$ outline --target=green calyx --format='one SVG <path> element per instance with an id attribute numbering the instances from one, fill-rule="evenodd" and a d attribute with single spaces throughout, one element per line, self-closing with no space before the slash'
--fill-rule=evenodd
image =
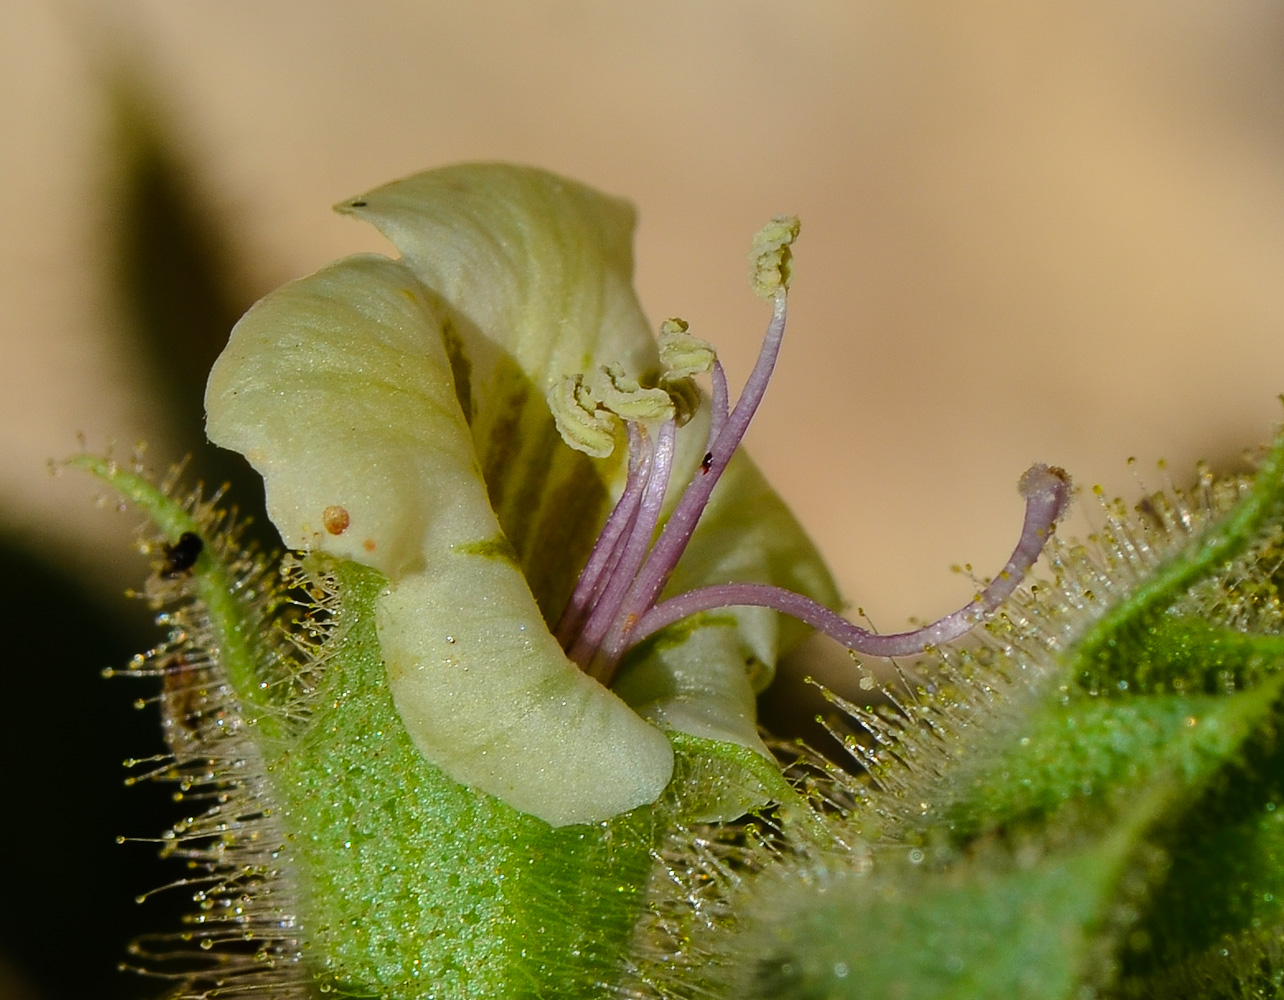
<path id="1" fill-rule="evenodd" d="M 763 997 L 975 997 L 1275 997 L 1284 989 L 1284 819 L 1284 618 L 1278 593 L 1284 550 L 1284 439 L 1282 434 L 1251 481 L 1202 482 L 1196 493 L 1149 496 L 1134 515 L 1111 503 L 1094 549 L 1059 543 L 1049 556 L 1055 579 L 1018 598 L 980 641 L 909 668 L 907 686 L 888 686 L 894 709 L 854 710 L 872 739 L 850 746 L 870 767 L 869 782 L 838 782 L 852 801 L 851 824 L 868 836 L 868 854 L 837 862 L 822 850 L 802 868 L 816 874 L 805 888 L 795 870 L 764 874 L 741 905 L 758 915 L 730 947 L 715 937 L 706 945 L 712 968 L 730 953 L 762 955 L 750 970 L 732 963 L 709 977 L 729 993 Z"/>
<path id="2" fill-rule="evenodd" d="M 315 709 L 291 749 L 269 764 L 273 785 L 281 794 L 282 822 L 295 833 L 292 848 L 307 908 L 304 923 L 313 975 L 356 996 L 533 996 L 550 991 L 567 996 L 593 996 L 591 984 L 619 977 L 618 963 L 642 908 L 657 817 L 646 807 L 598 824 L 553 827 L 486 794 L 456 783 L 422 757 L 400 720 L 381 660 L 372 610 L 384 582 L 376 572 L 345 562 L 333 570 L 344 598 Z"/>

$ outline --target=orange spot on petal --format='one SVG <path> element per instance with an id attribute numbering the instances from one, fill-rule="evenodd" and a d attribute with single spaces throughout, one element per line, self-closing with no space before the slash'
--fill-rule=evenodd
<path id="1" fill-rule="evenodd" d="M 327 532 L 333 535 L 340 535 L 350 526 L 350 516 L 347 510 L 341 506 L 334 505 L 325 507 L 322 516 L 323 526 Z"/>

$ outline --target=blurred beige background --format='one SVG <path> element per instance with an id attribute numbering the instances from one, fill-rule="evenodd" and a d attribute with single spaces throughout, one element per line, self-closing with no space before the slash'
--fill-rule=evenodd
<path id="1" fill-rule="evenodd" d="M 883 628 L 945 611 L 970 596 L 970 585 L 946 571 L 956 561 L 994 573 L 1014 542 L 1022 511 L 1014 483 L 1030 461 L 1050 460 L 1114 492 L 1137 492 L 1125 457 L 1167 458 L 1179 475 L 1201 456 L 1223 465 L 1273 431 L 1284 389 L 1284 6 L 1243 0 L 1078 3 L 766 2 L 228 2 L 4 0 L 0 43 L 0 182 L 5 208 L 0 247 L 0 505 L 33 544 L 70 546 L 105 565 L 125 551 L 131 520 L 93 510 L 87 484 L 48 477 L 45 460 L 74 450 L 77 431 L 94 447 L 165 437 L 129 354 L 114 341 L 112 313 L 96 269 L 105 250 L 102 69 L 121 62 L 154 87 L 212 214 L 230 227 L 238 280 L 252 290 L 305 273 L 346 252 L 384 247 L 370 230 L 329 213 L 331 203 L 392 178 L 445 162 L 493 158 L 537 163 L 633 199 L 639 209 L 638 285 L 653 321 L 679 314 L 719 346 L 736 385 L 749 369 L 767 314 L 745 285 L 747 238 L 772 213 L 803 217 L 789 340 L 749 445 L 835 564 L 844 592 Z"/>

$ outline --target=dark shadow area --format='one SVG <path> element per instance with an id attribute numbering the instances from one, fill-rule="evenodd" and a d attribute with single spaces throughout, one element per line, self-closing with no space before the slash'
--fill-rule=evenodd
<path id="1" fill-rule="evenodd" d="M 183 875 L 178 865 L 159 861 L 156 844 L 117 843 L 117 836 L 157 837 L 178 815 L 169 788 L 147 783 L 126 789 L 122 760 L 164 752 L 156 709 L 131 710 L 132 701 L 156 694 L 152 682 L 103 679 L 102 668 L 124 666 L 132 655 L 150 645 L 158 635 L 145 604 L 121 596 L 119 612 L 105 613 L 99 600 L 7 540 L 0 540 L 0 598 L 10 620 L 2 658 L 10 717 L 0 731 L 0 757 L 5 763 L 0 789 L 5 804 L 0 829 L 0 856 L 8 905 L 0 909 L 0 937 L 8 963 L 47 1000 L 123 1000 L 160 992 L 155 986 L 116 970 L 131 939 L 147 931 L 172 930 L 192 903 L 180 889 L 136 905 L 135 896 Z"/>
<path id="2" fill-rule="evenodd" d="M 189 456 L 185 483 L 203 482 L 211 490 L 230 483 L 236 507 L 253 521 L 249 535 L 271 545 L 275 542 L 265 513 L 261 480 L 240 455 L 209 445 L 204 432 L 204 390 L 210 369 L 226 344 L 231 329 L 258 296 L 238 290 L 232 276 L 233 242 L 217 225 L 218 206 L 212 205 L 166 133 L 163 117 L 145 98 L 140 87 L 126 80 L 113 88 L 115 180 L 109 214 L 112 249 L 105 276 L 118 311 L 122 333 L 134 341 L 134 354 L 146 360 L 143 380 L 165 417 L 165 439 L 177 446 L 176 454 L 154 456 L 166 465 Z"/>

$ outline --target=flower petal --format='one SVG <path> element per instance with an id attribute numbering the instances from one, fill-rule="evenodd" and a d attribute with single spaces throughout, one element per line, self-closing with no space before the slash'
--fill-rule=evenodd
<path id="1" fill-rule="evenodd" d="M 457 391 L 471 430 L 492 505 L 547 619 L 556 620 L 624 475 L 623 450 L 596 462 L 566 446 L 558 433 L 545 400 L 549 388 L 564 376 L 591 371 L 598 364 L 617 364 L 632 378 L 659 370 L 656 343 L 632 287 L 634 210 L 628 203 L 541 170 L 506 164 L 466 164 L 427 171 L 386 185 L 335 207 L 376 225 L 404 255 L 403 262 L 435 294 L 455 372 Z"/>
<path id="2" fill-rule="evenodd" d="M 629 203 L 536 168 L 497 163 L 460 165 L 427 171 L 386 185 L 335 207 L 373 223 L 403 253 L 405 265 L 446 303 L 453 317 L 466 321 L 460 333 L 471 340 L 480 335 L 510 354 L 541 391 L 558 376 L 589 370 L 596 362 L 619 364 L 632 376 L 658 367 L 656 343 L 633 289 L 632 235 L 636 216 Z M 474 398 L 491 388 L 475 367 L 472 374 Z"/>
<path id="3" fill-rule="evenodd" d="M 253 307 L 233 330 L 227 347 L 213 367 L 206 391 L 207 433 L 214 443 L 242 453 L 265 478 L 269 515 L 288 547 L 323 551 L 376 568 L 393 581 L 422 568 L 424 539 L 443 528 L 450 536 L 481 537 L 493 530 L 486 506 L 460 504 L 455 497 L 462 483 L 475 477 L 475 460 L 454 393 L 449 365 L 444 363 L 439 320 L 428 296 L 404 267 L 381 256 L 351 257 L 275 291 Z"/>
<path id="4" fill-rule="evenodd" d="M 658 798 L 672 771 L 672 751 L 665 736 L 568 660 L 551 636 L 491 508 L 467 423 L 459 406 L 440 317 L 430 294 L 402 264 L 372 255 L 345 259 L 267 296 L 242 319 L 211 374 L 206 401 L 210 439 L 244 454 L 265 478 L 270 516 L 289 546 L 327 551 L 377 569 L 390 581 L 375 611 L 393 697 L 412 737 L 426 757 L 452 776 L 556 825 L 605 819 Z"/>

